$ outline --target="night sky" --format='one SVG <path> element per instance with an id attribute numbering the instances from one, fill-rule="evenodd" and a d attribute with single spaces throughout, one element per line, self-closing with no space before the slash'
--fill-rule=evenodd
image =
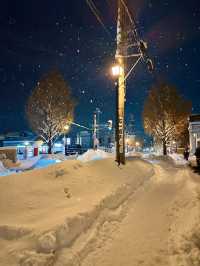
<path id="1" fill-rule="evenodd" d="M 75 121 L 87 126 L 91 124 L 93 111 L 98 107 L 102 111 L 101 118 L 102 123 L 114 118 L 115 110 L 115 91 L 110 73 L 110 67 L 114 61 L 116 26 L 116 0 L 94 0 L 102 16 L 105 25 L 110 34 L 100 25 L 84 0 L 60 0 L 56 1 L 50 0 L 5 0 L 1 0 L 0 13 L 0 125 L 0 132 L 8 131 L 24 130 L 28 127 L 24 112 L 25 104 L 30 93 L 40 78 L 51 69 L 58 68 L 70 85 L 74 96 L 79 101 L 76 110 Z M 200 0 L 129 0 L 129 6 L 137 21 L 139 34 L 148 42 L 150 53 L 155 62 L 156 70 L 153 75 L 149 74 L 143 64 L 138 65 L 127 84 L 126 118 L 133 114 L 135 118 L 135 127 L 138 133 L 142 132 L 141 114 L 144 100 L 152 84 L 160 77 L 177 86 L 181 94 L 193 102 L 193 113 L 200 113 L 200 78 L 199 74 L 200 66 Z"/>

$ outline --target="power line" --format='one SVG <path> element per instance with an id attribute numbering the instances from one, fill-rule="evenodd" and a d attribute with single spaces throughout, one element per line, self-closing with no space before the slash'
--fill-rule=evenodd
<path id="1" fill-rule="evenodd" d="M 70 122 L 70 124 L 75 125 L 75 126 L 83 128 L 89 130 L 93 130 L 87 127 L 74 122 Z"/>
<path id="2" fill-rule="evenodd" d="M 110 37 L 111 35 L 109 31 L 103 22 L 100 16 L 100 13 L 96 6 L 92 0 L 86 0 L 86 2 L 88 5 L 93 14 L 104 29 L 107 33 Z"/>

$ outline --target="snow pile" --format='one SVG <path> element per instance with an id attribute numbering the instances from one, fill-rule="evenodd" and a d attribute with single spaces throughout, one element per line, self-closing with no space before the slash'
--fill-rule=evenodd
<path id="1" fill-rule="evenodd" d="M 186 183 L 187 184 L 181 192 L 175 201 L 171 211 L 171 215 L 175 217 L 175 220 L 170 228 L 171 236 L 169 239 L 169 250 L 171 254 L 171 266 L 200 266 L 200 228 L 199 224 L 200 212 L 200 195 L 199 184 L 190 179 L 188 179 Z"/>
<path id="2" fill-rule="evenodd" d="M 175 153 L 170 153 L 167 155 L 166 156 L 157 154 L 155 153 L 144 153 L 143 155 L 142 153 L 142 158 L 146 160 L 151 163 L 157 164 L 161 162 L 175 165 L 176 166 L 184 166 L 189 164 L 190 163 L 183 158 L 183 155 Z"/>
<path id="3" fill-rule="evenodd" d="M 5 168 L 10 169 L 12 169 L 16 167 L 19 167 L 20 163 L 19 161 L 15 162 L 13 162 L 13 161 L 9 159 L 4 159 L 6 160 L 2 160 L 3 164 L 5 167 Z"/>
<path id="4" fill-rule="evenodd" d="M 12 170 L 14 170 L 18 172 L 19 171 L 23 171 L 28 170 L 34 168 L 34 167 L 40 159 L 42 157 L 38 156 L 37 157 L 33 157 L 23 160 L 18 161 L 19 163 L 19 165 L 15 167 L 12 167 Z"/>
<path id="5" fill-rule="evenodd" d="M 160 164 L 161 160 L 162 162 L 165 161 L 163 162 L 169 161 L 169 157 L 167 156 L 160 155 L 155 153 L 143 153 L 141 157 L 145 160 L 153 164 Z M 170 159 L 170 162 L 172 162 L 172 159 Z"/>
<path id="6" fill-rule="evenodd" d="M 11 173 L 10 172 L 10 171 L 4 167 L 3 163 L 0 161 L 0 176 L 5 176 Z"/>
<path id="7" fill-rule="evenodd" d="M 19 160 L 15 163 L 14 164 L 11 160 L 5 159 L 3 159 L 2 162 L 0 160 L 0 176 L 4 176 L 9 175 L 15 173 L 21 172 L 38 168 L 44 168 L 54 164 L 59 163 L 66 160 L 72 159 L 72 157 L 68 157 L 62 154 L 50 154 L 52 155 L 47 155 L 32 157 L 27 159 Z"/>
<path id="8" fill-rule="evenodd" d="M 61 162 L 62 161 L 68 160 L 70 157 L 71 156 L 67 156 L 62 153 L 59 153 L 55 154 L 51 154 L 43 155 L 44 160 L 45 158 L 48 159 L 57 160 Z"/>
<path id="9" fill-rule="evenodd" d="M 189 163 L 191 166 L 196 167 L 197 165 L 196 160 L 196 156 L 194 155 L 190 155 L 189 158 Z"/>
<path id="10" fill-rule="evenodd" d="M 144 155 L 140 152 L 132 151 L 128 151 L 130 152 L 126 152 L 126 157 L 135 157 L 142 158 L 143 156 Z"/>
<path id="11" fill-rule="evenodd" d="M 101 150 L 96 150 L 90 149 L 82 155 L 78 156 L 77 160 L 84 162 L 92 161 L 95 160 L 99 160 L 108 158 L 112 156 L 111 154 Z"/>
<path id="12" fill-rule="evenodd" d="M 22 266 L 33 265 L 37 266 L 54 265 L 69 265 L 78 258 L 84 257 L 91 248 L 95 239 L 98 235 L 99 228 L 107 221 L 118 219 L 124 215 L 122 206 L 153 173 L 152 167 L 149 163 L 136 159 L 127 163 L 125 167 L 118 168 L 112 158 L 105 160 L 93 161 L 88 164 L 84 164 L 75 160 L 66 161 L 59 164 L 55 164 L 43 169 L 38 169 L 8 176 L 5 178 L 0 179 L 0 211 L 1 215 L 0 224 L 0 257 L 1 265 L 8 266 L 20 265 Z M 79 237 L 85 241 L 78 241 Z M 82 244 L 76 244 L 77 241 Z"/>
<path id="13" fill-rule="evenodd" d="M 183 155 L 175 153 L 169 153 L 169 155 L 168 155 L 173 161 L 175 165 L 187 165 L 188 163 L 188 161 L 184 159 Z"/>

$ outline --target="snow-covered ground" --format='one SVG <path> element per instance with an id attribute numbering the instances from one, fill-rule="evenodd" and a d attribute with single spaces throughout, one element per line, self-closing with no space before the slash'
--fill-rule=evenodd
<path id="1" fill-rule="evenodd" d="M 200 207 L 199 188 L 199 183 L 191 173 L 186 169 L 178 169 L 166 164 L 165 168 L 159 165 L 154 165 L 155 175 L 139 189 L 131 198 L 128 205 L 128 210 L 125 217 L 122 221 L 113 221 L 105 224 L 100 231 L 96 242 L 89 254 L 81 260 L 81 266 L 105 266 L 112 265 L 119 266 L 123 265 L 130 266 L 200 266 L 200 238 L 199 213 Z"/>
<path id="2" fill-rule="evenodd" d="M 185 160 L 182 154 L 172 153 L 170 153 L 169 156 L 173 161 L 176 165 L 188 165 L 189 161 Z"/>
<path id="3" fill-rule="evenodd" d="M 11 172 L 6 168 L 5 167 L 1 161 L 0 162 L 0 176 L 4 176 L 9 174 Z"/>
<path id="4" fill-rule="evenodd" d="M 62 260 L 62 250 L 73 246 L 74 240 L 87 231 L 91 233 L 89 229 L 91 228 L 95 238 L 95 232 L 101 224 L 115 217 L 122 215 L 119 209 L 132 193 L 140 187 L 153 173 L 152 167 L 149 163 L 138 160 L 127 163 L 126 167 L 119 168 L 113 161 L 113 159 L 105 159 L 82 164 L 81 162 L 73 160 L 53 165 L 47 168 L 39 169 L 8 176 L 0 179 L 0 211 L 1 215 L 0 224 L 0 260 L 4 266 L 21 265 L 54 265 L 48 261 L 57 260 L 57 256 Z M 86 237 L 83 245 L 91 245 L 92 235 Z M 81 247 L 79 251 L 85 250 L 85 247 Z M 70 256 L 64 260 L 70 260 Z M 64 261 L 59 265 L 65 265 Z"/>
<path id="5" fill-rule="evenodd" d="M 16 265 L 25 266 L 119 266 L 123 265 L 130 266 L 200 266 L 200 234 L 199 219 L 200 201 L 199 176 L 183 165 L 176 166 L 171 159 L 157 158 L 157 163 L 153 164 L 137 156 L 128 158 L 125 166 L 118 167 L 115 163 L 113 158 L 104 158 L 108 155 L 101 153 L 103 160 L 95 157 L 99 152 L 90 151 L 80 160 L 67 160 L 42 169 L 38 169 L 8 176 L 0 179 L 0 266 L 12 266 Z"/>
<path id="6" fill-rule="evenodd" d="M 186 160 L 185 160 L 182 154 L 173 153 L 169 153 L 167 156 L 160 155 L 162 154 L 152 153 L 142 153 L 140 157 L 152 163 L 156 164 L 162 162 L 166 162 L 174 164 L 176 166 L 185 166 L 189 164 L 191 162 Z"/>

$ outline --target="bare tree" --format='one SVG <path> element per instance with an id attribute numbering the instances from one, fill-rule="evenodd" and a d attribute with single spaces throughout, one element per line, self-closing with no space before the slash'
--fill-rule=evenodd
<path id="1" fill-rule="evenodd" d="M 163 148 L 163 154 L 166 155 L 167 153 L 167 144 L 171 141 L 176 140 L 185 130 L 188 120 L 187 120 L 191 111 L 191 102 L 187 101 L 180 95 L 178 93 L 176 88 L 167 84 L 162 83 L 157 85 L 151 89 L 147 98 L 144 105 L 143 115 L 144 129 L 149 135 L 153 136 L 156 141 L 162 142 Z"/>
<path id="2" fill-rule="evenodd" d="M 71 96 L 70 89 L 61 74 L 56 70 L 54 70 L 45 75 L 37 84 L 31 95 L 28 100 L 26 111 L 28 120 L 33 131 L 37 133 L 48 145 L 48 153 L 52 153 L 52 148 L 55 141 L 60 134 L 62 134 L 65 129 L 66 124 L 71 124 L 69 123 L 73 121 L 74 101 Z"/>

